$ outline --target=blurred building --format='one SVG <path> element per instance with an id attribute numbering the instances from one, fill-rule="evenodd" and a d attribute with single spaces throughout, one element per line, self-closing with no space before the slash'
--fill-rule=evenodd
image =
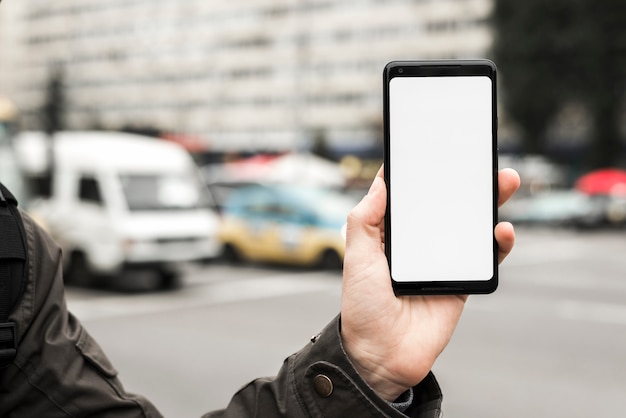
<path id="1" fill-rule="evenodd" d="M 71 129 L 141 127 L 198 137 L 214 150 L 280 150 L 304 147 L 315 138 L 323 138 L 332 146 L 363 146 L 377 141 L 382 123 L 382 69 L 390 59 L 461 58 L 486 57 L 492 38 L 489 22 L 492 0 L 239 0 L 219 1 L 193 0 L 30 0 L 6 2 L 0 7 L 0 92 L 11 97 L 22 111 L 24 128 L 41 128 L 39 112 L 44 103 L 46 87 L 55 68 L 61 69 L 66 93 L 67 123 Z"/>

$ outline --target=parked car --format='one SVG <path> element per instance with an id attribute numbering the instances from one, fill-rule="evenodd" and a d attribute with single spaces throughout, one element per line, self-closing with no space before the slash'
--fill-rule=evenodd
<path id="1" fill-rule="evenodd" d="M 107 277 L 138 268 L 159 273 L 162 286 L 167 287 L 176 283 L 181 263 L 210 259 L 219 256 L 221 246 L 217 237 L 219 219 L 211 205 L 210 196 L 191 157 L 181 146 L 155 138 L 112 132 L 62 132 L 55 134 L 52 188 L 31 202 L 29 210 L 48 230 L 64 250 L 64 268 L 69 279 L 84 282 L 86 278 Z M 46 137 L 41 132 L 27 132 L 21 134 L 15 141 L 28 175 L 35 177 L 46 171 Z"/>
<path id="2" fill-rule="evenodd" d="M 217 182 L 207 182 L 206 184 L 211 196 L 217 211 L 221 214 L 223 211 L 225 203 L 227 202 L 230 195 L 235 191 L 242 188 L 256 185 L 260 182 L 250 181 L 219 181 Z"/>
<path id="3" fill-rule="evenodd" d="M 308 186 L 280 184 L 268 185 L 258 184 L 236 188 L 231 191 L 222 209 L 222 221 L 220 235 L 224 248 L 224 256 L 230 260 L 244 260 L 339 269 L 342 265 L 345 247 L 345 233 L 344 229 L 348 212 L 355 205 L 355 201 L 331 189 Z"/>
<path id="4" fill-rule="evenodd" d="M 617 201 L 600 196 L 590 196 L 573 189 L 564 190 L 546 191 L 525 197 L 515 199 L 503 206 L 500 211 L 500 218 L 518 224 L 564 226 L 582 228 L 590 228 L 622 222 L 626 219 L 626 206 L 619 205 Z"/>

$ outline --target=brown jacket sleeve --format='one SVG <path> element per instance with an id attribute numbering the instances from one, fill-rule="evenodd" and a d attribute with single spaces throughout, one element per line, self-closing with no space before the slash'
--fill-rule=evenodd
<path id="1" fill-rule="evenodd" d="M 248 384 L 235 394 L 226 409 L 206 414 L 203 418 L 266 417 L 287 417 L 291 418 L 310 417 L 338 418 L 355 417 L 363 418 L 374 417 L 397 417 L 436 418 L 441 416 L 441 392 L 433 375 L 429 374 L 426 379 L 414 388 L 414 403 L 404 415 L 381 398 L 363 381 L 355 370 L 342 347 L 340 335 L 340 321 L 338 316 L 319 335 L 315 337 L 299 352 L 286 359 L 276 378 L 258 379 Z"/>
<path id="2" fill-rule="evenodd" d="M 95 340 L 90 336 L 78 320 L 67 311 L 62 276 L 61 252 L 58 247 L 42 229 L 27 215 L 22 213 L 26 235 L 28 263 L 28 282 L 20 303 L 8 319 L 16 324 L 17 342 L 17 354 L 15 360 L 6 368 L 0 371 L 0 418 L 42 417 L 51 418 L 69 417 L 120 418 L 139 417 L 143 418 L 162 417 L 149 401 L 143 397 L 127 394 L 117 376 L 117 372 Z M 4 237 L 0 230 L 0 240 Z"/>

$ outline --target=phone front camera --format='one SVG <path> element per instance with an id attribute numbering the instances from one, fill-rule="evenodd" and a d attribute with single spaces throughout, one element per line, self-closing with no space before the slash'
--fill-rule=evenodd
<path id="1" fill-rule="evenodd" d="M 399 74 L 403 74 L 404 70 L 403 68 L 398 68 L 398 70 L 397 70 Z"/>

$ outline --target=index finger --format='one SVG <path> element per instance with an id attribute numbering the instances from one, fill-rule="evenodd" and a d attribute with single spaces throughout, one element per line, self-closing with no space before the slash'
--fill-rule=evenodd
<path id="1" fill-rule="evenodd" d="M 498 171 L 498 207 L 502 206 L 518 189 L 521 181 L 518 173 L 514 170 L 510 168 L 506 168 Z"/>

